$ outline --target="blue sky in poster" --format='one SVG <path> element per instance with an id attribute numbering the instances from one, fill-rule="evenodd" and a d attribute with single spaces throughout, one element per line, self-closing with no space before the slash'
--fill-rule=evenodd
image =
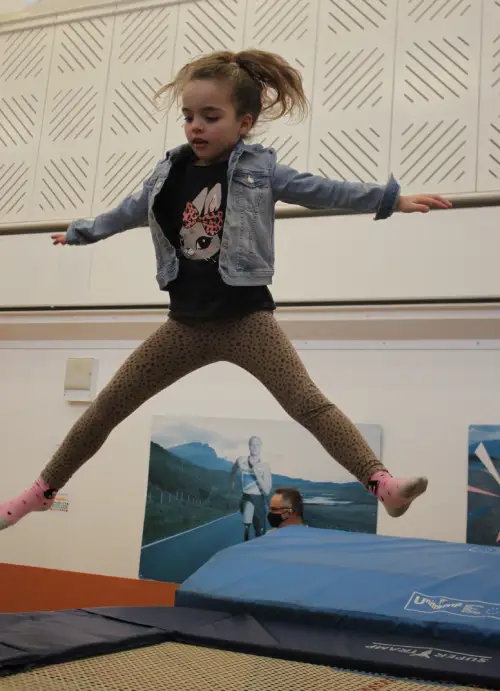
<path id="1" fill-rule="evenodd" d="M 233 461 L 239 456 L 248 454 L 248 438 L 253 435 L 261 437 L 263 443 L 262 458 L 271 465 L 273 473 L 322 482 L 351 482 L 355 479 L 337 463 L 333 462 L 328 454 L 313 436 L 292 420 L 259 420 L 232 418 L 179 418 L 156 416 L 153 419 L 152 440 L 165 448 L 170 448 L 195 441 L 209 444 L 216 451 L 218 456 Z M 381 454 L 381 427 L 373 424 L 359 424 L 357 426 L 377 455 Z"/>
<path id="2" fill-rule="evenodd" d="M 471 425 L 469 429 L 469 452 L 474 454 L 477 444 L 484 443 L 489 453 L 495 455 L 493 457 L 500 458 L 500 425 Z"/>

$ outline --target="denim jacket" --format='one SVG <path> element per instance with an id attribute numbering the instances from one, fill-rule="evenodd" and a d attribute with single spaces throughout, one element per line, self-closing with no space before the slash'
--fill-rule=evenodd
<path id="1" fill-rule="evenodd" d="M 348 209 L 358 212 L 375 212 L 375 219 L 385 219 L 392 214 L 399 200 L 400 187 L 392 175 L 385 186 L 370 184 L 332 181 L 309 173 L 300 173 L 289 167 L 278 164 L 275 149 L 239 142 L 231 154 L 228 164 L 228 195 L 219 261 L 219 271 L 224 282 L 229 285 L 240 286 L 268 285 L 272 283 L 275 264 L 274 233 L 276 202 L 280 201 L 313 209 Z M 130 229 L 149 225 L 156 255 L 158 285 L 162 291 L 177 277 L 179 266 L 176 250 L 163 233 L 153 211 L 154 202 L 176 161 L 190 151 L 189 146 L 185 144 L 169 151 L 136 193 L 129 195 L 115 208 L 99 215 L 93 220 L 77 220 L 69 226 L 66 238 L 68 245 L 81 245 L 93 243 Z"/>

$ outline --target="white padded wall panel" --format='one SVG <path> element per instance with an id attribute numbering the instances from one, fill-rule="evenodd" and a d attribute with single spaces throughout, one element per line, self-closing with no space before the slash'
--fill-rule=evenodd
<path id="1" fill-rule="evenodd" d="M 447 193 L 471 192 L 475 190 L 481 36 L 481 3 L 476 0 L 400 0 L 397 44 L 396 49 L 396 73 L 391 163 L 406 191 L 435 191 Z"/>
<path id="2" fill-rule="evenodd" d="M 116 17 L 102 136 L 97 173 L 97 180 L 92 213 L 96 214 L 114 206 L 124 197 L 138 187 L 163 155 L 167 118 L 165 111 L 158 108 L 153 102 L 154 93 L 171 79 L 178 15 L 178 5 L 170 5 L 156 8 L 146 8 L 128 13 L 121 14 Z"/>
<path id="3" fill-rule="evenodd" d="M 51 248 L 44 235 L 22 235 L 20 236 L 0 237 L 0 307 L 23 305 L 32 306 L 38 304 L 43 305 L 52 304 L 56 296 L 57 275 L 55 269 L 56 255 L 50 252 Z M 23 262 L 13 261 L 14 258 L 23 256 Z"/>
<path id="4" fill-rule="evenodd" d="M 240 50 L 243 42 L 247 0 L 200 0 L 192 3 L 185 3 L 179 6 L 179 17 L 175 50 L 174 67 L 175 73 L 188 61 L 207 52 L 218 50 Z M 180 110 L 174 106 L 171 112 L 167 129 L 166 148 L 170 148 L 184 142 L 183 119 Z"/>
<path id="5" fill-rule="evenodd" d="M 255 48 L 279 53 L 301 72 L 303 79 L 305 92 L 308 99 L 312 100 L 316 47 L 316 37 L 318 18 L 318 6 L 316 2 L 289 0 L 259 0 L 254 3 L 249 1 L 243 46 L 247 48 Z M 309 117 L 300 123 L 283 121 L 268 123 L 257 128 L 253 141 L 276 148 L 279 162 L 303 170 L 307 169 L 311 122 Z"/>
<path id="6" fill-rule="evenodd" d="M 39 27 L 0 35 L 0 223 L 27 221 L 32 217 L 31 202 L 34 179 L 48 78 L 54 30 L 50 27 Z"/>
<path id="7" fill-rule="evenodd" d="M 50 219 L 70 220 L 74 218 L 91 215 L 95 175 L 100 139 L 104 101 L 107 88 L 107 78 L 114 17 L 97 17 L 88 19 L 74 20 L 56 27 L 53 54 L 37 170 L 36 183 L 33 205 L 33 214 L 41 220 Z"/>
<path id="8" fill-rule="evenodd" d="M 255 139 L 274 145 L 284 163 L 332 178 L 384 182 L 392 169 L 407 191 L 466 192 L 500 190 L 500 0 L 202 0 L 180 4 L 167 1 L 154 8 L 149 0 L 135 0 L 130 9 L 113 17 L 96 7 L 58 17 L 0 26 L 0 223 L 72 218 L 94 214 L 113 205 L 136 188 L 168 147 L 184 142 L 182 116 L 155 111 L 150 95 L 190 58 L 215 49 L 266 48 L 280 53 L 301 69 L 312 104 L 312 119 L 300 125 L 273 124 Z M 79 304 L 119 302 L 160 302 L 166 297 L 156 289 L 154 259 L 150 241 L 141 230 L 85 250 L 58 251 L 51 248 L 49 238 L 6 238 L 1 268 L 4 304 Z M 449 272 L 439 272 L 433 286 L 402 271 L 400 237 L 388 228 L 377 234 L 375 266 L 389 266 L 377 287 L 359 271 L 354 282 L 349 272 L 316 286 L 309 269 L 290 283 L 280 268 L 275 287 L 279 299 L 336 299 L 342 296 L 433 296 L 446 288 L 446 295 L 497 294 L 491 272 L 475 276 L 472 282 L 449 281 Z M 423 266 L 435 256 L 448 257 L 454 272 L 461 276 L 464 243 L 469 243 L 470 216 L 485 225 L 488 243 L 494 248 L 494 210 L 473 210 L 444 217 L 395 219 L 390 223 L 409 225 L 401 239 Z M 346 259 L 342 267 L 351 265 L 354 226 L 364 229 L 362 243 L 371 242 L 370 219 L 342 219 L 287 221 L 280 261 L 295 262 L 304 270 L 303 257 L 288 257 L 295 243 L 287 226 L 310 226 L 318 236 L 314 246 Z M 433 241 L 426 242 L 422 235 L 429 222 Z M 461 226 L 462 241 L 456 239 L 456 222 Z M 331 223 L 338 229 L 334 238 L 330 233 Z"/>
<path id="9" fill-rule="evenodd" d="M 94 248 L 90 247 L 69 248 L 53 247 L 48 236 L 44 234 L 37 235 L 0 236 L 0 307 L 19 306 L 75 305 L 86 303 L 89 278 L 91 271 L 91 258 Z"/>
<path id="10" fill-rule="evenodd" d="M 394 50 L 397 3 L 377 0 L 320 0 L 320 11 L 313 105 L 312 133 L 309 166 L 311 171 L 329 178 L 359 181 L 385 181 L 389 172 L 389 145 L 390 141 Z"/>
<path id="11" fill-rule="evenodd" d="M 281 162 L 333 178 L 384 181 L 390 169 L 400 178 L 406 191 L 432 189 L 443 193 L 500 190 L 500 0 L 277 0 L 203 0 L 154 6 L 147 0 L 138 0 L 128 12 L 119 11 L 114 18 L 93 7 L 37 25 L 18 22 L 10 34 L 5 26 L 0 28 L 0 181 L 4 183 L 0 203 L 0 223 L 33 220 L 63 220 L 99 213 L 136 189 L 166 149 L 183 141 L 182 117 L 175 108 L 168 120 L 165 112 L 156 110 L 150 99 L 154 90 L 190 59 L 211 50 L 255 47 L 277 51 L 301 69 L 307 94 L 312 102 L 312 119 L 296 126 L 280 121 L 256 130 L 255 140 L 276 146 Z"/>
<path id="12" fill-rule="evenodd" d="M 500 189 L 500 0 L 483 0 L 484 5 L 483 14 L 483 60 L 480 86 L 481 90 L 479 132 L 477 189 L 481 191 L 494 191 Z"/>
<path id="13" fill-rule="evenodd" d="M 108 305 L 133 304 L 161 304 L 168 302 L 168 294 L 160 291 L 155 279 L 156 269 L 153 245 L 151 241 L 149 228 L 137 228 L 94 245 L 95 250 L 86 298 L 88 304 Z"/>

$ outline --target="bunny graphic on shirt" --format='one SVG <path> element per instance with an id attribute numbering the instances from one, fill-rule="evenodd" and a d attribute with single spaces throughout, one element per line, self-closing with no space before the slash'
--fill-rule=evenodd
<path id="1" fill-rule="evenodd" d="M 197 196 L 193 202 L 187 202 L 183 215 L 182 226 L 180 232 L 180 249 L 186 258 L 196 260 L 211 260 L 219 253 L 221 245 L 220 234 L 224 224 L 224 213 L 220 208 L 222 201 L 222 185 L 218 183 L 209 190 L 206 186 Z"/>

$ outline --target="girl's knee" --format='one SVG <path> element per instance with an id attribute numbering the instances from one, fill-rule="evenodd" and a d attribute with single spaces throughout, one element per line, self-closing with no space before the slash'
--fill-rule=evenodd
<path id="1" fill-rule="evenodd" d="M 334 408 L 334 404 L 329 401 L 319 390 L 306 394 L 300 394 L 291 396 L 284 407 L 286 411 L 294 421 L 307 426 L 308 421 L 317 417 Z"/>

